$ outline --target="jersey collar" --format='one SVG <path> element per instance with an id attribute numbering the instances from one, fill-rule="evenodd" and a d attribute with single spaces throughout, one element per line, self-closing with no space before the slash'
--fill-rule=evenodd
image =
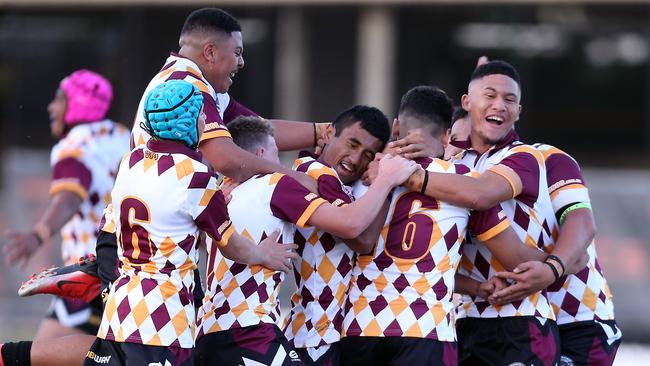
<path id="1" fill-rule="evenodd" d="M 512 144 L 515 142 L 519 141 L 519 137 L 513 128 L 500 142 L 494 145 L 485 152 L 490 156 L 503 148 Z M 471 146 L 471 140 L 469 139 L 466 141 L 456 141 L 452 142 L 452 145 L 464 149 L 463 156 L 468 153 L 475 154 L 478 156 L 482 155 L 478 151 L 474 150 Z"/>
<path id="2" fill-rule="evenodd" d="M 199 151 L 191 149 L 179 142 L 152 138 L 147 142 L 147 148 L 152 151 L 162 153 L 176 153 L 185 155 L 197 161 L 202 161 L 202 155 Z"/>
<path id="3" fill-rule="evenodd" d="M 320 158 L 321 155 L 317 154 L 314 153 L 309 151 L 304 150 L 299 152 L 299 159 L 308 158 L 312 158 L 312 159 L 329 168 L 332 168 L 331 165 L 323 161 Z"/>

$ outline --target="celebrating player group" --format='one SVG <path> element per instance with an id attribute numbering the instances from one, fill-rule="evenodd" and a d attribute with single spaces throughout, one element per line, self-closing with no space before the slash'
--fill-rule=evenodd
<path id="1" fill-rule="evenodd" d="M 576 160 L 552 145 L 522 143 L 515 131 L 521 112 L 522 85 L 515 67 L 503 61 L 480 59 L 457 106 L 443 90 L 433 86 L 414 86 L 401 97 L 398 114 L 392 122 L 375 106 L 356 105 L 334 114 L 331 124 L 264 119 L 227 94 L 235 76 L 244 67 L 242 30 L 236 18 L 216 7 L 192 11 L 180 32 L 178 52 L 171 52 L 142 95 L 131 133 L 105 117 L 113 97 L 110 82 L 94 71 L 78 70 L 62 80 L 49 107 L 52 134 L 60 140 L 51 152 L 52 178 L 49 204 L 29 232 L 11 232 L 4 241 L 3 252 L 8 263 L 23 263 L 60 229 L 65 267 L 47 270 L 23 284 L 20 295 L 56 294 L 34 340 L 0 344 L 0 366 L 33 365 L 288 365 L 513 365 L 612 365 L 622 335 L 614 319 L 612 297 L 597 258 L 593 241 L 595 230 L 588 191 Z M 284 317 L 280 310 L 280 286 L 285 281 L 295 281 L 290 311 Z M 278 152 L 304 149 L 291 168 L 281 165 Z M 200 251 L 207 252 L 205 264 L 198 261 Z"/>

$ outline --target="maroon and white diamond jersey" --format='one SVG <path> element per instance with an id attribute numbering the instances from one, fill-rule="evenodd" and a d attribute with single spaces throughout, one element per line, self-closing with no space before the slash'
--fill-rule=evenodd
<path id="1" fill-rule="evenodd" d="M 145 144 L 151 136 L 139 125 L 144 122 L 143 112 L 145 99 L 149 92 L 158 85 L 168 80 L 184 80 L 194 85 L 201 91 L 204 98 L 204 112 L 206 116 L 206 125 L 200 141 L 218 137 L 231 137 L 225 125 L 238 116 L 257 116 L 257 114 L 238 102 L 227 93 L 217 93 L 204 77 L 199 68 L 194 62 L 173 52 L 167 59 L 164 66 L 150 82 L 145 91 L 139 105 L 132 132 L 132 147 Z"/>
<path id="2" fill-rule="evenodd" d="M 372 253 L 359 256 L 354 268 L 346 307 L 344 324 L 345 336 L 394 337 L 417 337 L 449 342 L 456 341 L 453 298 L 455 272 L 461 257 L 460 248 L 468 229 L 483 240 L 490 239 L 509 227 L 510 223 L 499 206 L 484 212 L 473 212 L 470 220 L 470 209 L 448 204 L 399 186 L 392 194 L 389 212 L 379 238 Z M 421 159 L 420 164 L 430 172 L 477 176 L 466 165 L 450 163 L 439 159 Z"/>
<path id="3" fill-rule="evenodd" d="M 230 101 L 229 96 L 225 95 L 220 98 L 222 102 L 225 106 L 218 105 L 219 98 L 211 85 L 204 77 L 198 66 L 191 60 L 174 53 L 172 53 L 167 59 L 163 67 L 155 77 L 151 80 L 144 93 L 138 107 L 132 132 L 132 147 L 144 144 L 149 140 L 150 136 L 140 125 L 145 123 L 144 108 L 147 94 L 157 86 L 168 80 L 184 80 L 196 86 L 201 92 L 203 96 L 203 112 L 205 115 L 205 129 L 201 137 L 201 141 L 219 137 L 231 137 L 223 121 L 223 114 L 224 108 Z"/>
<path id="4" fill-rule="evenodd" d="M 557 318 L 557 323 L 561 325 L 578 321 L 601 320 L 614 320 L 614 312 L 611 292 L 598 261 L 594 241 L 587 248 L 589 259 L 585 268 L 573 275 L 568 276 L 565 281 L 556 283 L 548 287 L 548 296 Z M 547 171 L 547 182 L 553 208 L 552 215 L 568 205 L 576 203 L 590 203 L 590 198 L 578 163 L 569 155 L 563 151 L 552 146 L 544 144 L 534 144 L 533 146 L 543 154 Z M 548 246 L 545 251 L 551 253 L 554 247 Z M 555 225 L 552 232 L 557 233 L 560 229 Z"/>
<path id="5" fill-rule="evenodd" d="M 345 295 L 349 284 L 355 252 L 348 247 L 342 240 L 328 233 L 313 227 L 307 227 L 296 230 L 294 242 L 299 245 L 298 252 L 300 257 L 293 261 L 295 277 L 297 288 L 291 299 L 292 305 L 289 321 L 285 329 L 285 335 L 293 347 L 302 348 L 321 346 L 339 341 L 341 336 Z M 306 173 L 317 180 L 319 196 L 336 206 L 352 203 L 351 190 L 343 185 L 334 169 L 310 157 L 304 157 L 294 162 L 294 169 Z"/>
<path id="6" fill-rule="evenodd" d="M 533 147 L 520 142 L 513 129 L 501 142 L 482 154 L 478 154 L 475 150 L 469 149 L 460 154 L 455 161 L 468 165 L 481 173 L 488 171 L 498 174 L 508 180 L 515 194 L 514 198 L 500 203 L 519 238 L 524 244 L 541 249 L 553 243 L 552 228 L 556 225 L 554 216 L 548 218 L 547 213 L 552 211 L 546 180 L 546 171 L 542 154 Z M 490 318 L 516 316 L 533 316 L 554 320 L 555 316 L 546 297 L 545 290 L 519 301 L 503 305 L 490 305 L 485 299 L 464 295 L 457 309 L 457 317 Z M 472 237 L 465 247 L 458 272 L 482 283 L 500 271 L 504 271 L 503 265 L 497 261 L 479 238 Z M 517 180 L 522 185 L 516 185 Z"/>
<path id="7" fill-rule="evenodd" d="M 265 268 L 259 265 L 250 266 L 234 262 L 224 257 L 219 250 L 213 247 L 213 241 L 208 241 L 207 292 L 197 316 L 198 338 L 209 333 L 267 323 L 277 323 L 280 317 L 279 300 L 280 283 L 284 280 L 284 273 Z M 311 192 L 291 177 L 278 173 L 253 177 L 235 188 L 231 193 L 232 197 L 228 205 L 228 210 L 236 232 L 258 243 L 276 230 L 280 230 L 280 242 L 292 244 L 296 227 L 303 227 L 318 207 L 326 201 Z"/>
<path id="8" fill-rule="evenodd" d="M 83 200 L 75 215 L 61 228 L 62 244 L 62 257 L 65 265 L 73 264 L 81 257 L 95 253 L 98 225 L 102 216 L 102 211 L 109 200 L 115 177 L 121 159 L 129 150 L 129 137 L 128 130 L 121 125 L 110 120 L 97 121 L 99 122 L 79 124 L 71 128 L 67 135 L 54 146 L 51 152 L 52 179 L 50 187 L 50 195 L 63 191 L 72 192 L 80 196 Z"/>
<path id="9" fill-rule="evenodd" d="M 150 140 L 146 146 L 140 146 L 133 150 L 122 160 L 114 187 L 111 193 L 112 203 L 104 212 L 112 217 L 105 218 L 104 230 L 110 232 L 113 228 L 118 240 L 118 254 L 120 261 L 119 278 L 111 285 L 98 335 L 101 339 L 157 346 L 175 346 L 185 348 L 193 348 L 195 332 L 195 312 L 193 302 L 194 272 L 198 258 L 196 246 L 199 229 L 203 231 L 224 246 L 234 230 L 229 219 L 223 195 L 217 186 L 213 170 L 201 162 L 201 154 L 179 143 L 160 140 Z"/>

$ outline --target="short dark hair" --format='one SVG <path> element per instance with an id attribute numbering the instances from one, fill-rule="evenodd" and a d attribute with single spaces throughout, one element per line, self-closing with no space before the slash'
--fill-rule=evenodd
<path id="1" fill-rule="evenodd" d="M 335 136 L 339 136 L 344 129 L 360 121 L 362 128 L 381 141 L 383 147 L 389 140 L 391 131 L 390 130 L 390 123 L 384 113 L 377 108 L 364 105 L 356 105 L 342 112 L 332 123 L 332 124 L 335 129 Z"/>
<path id="2" fill-rule="evenodd" d="M 257 148 L 266 145 L 268 137 L 274 137 L 274 129 L 270 122 L 260 117 L 254 116 L 240 116 L 229 122 L 227 127 L 232 137 L 234 143 L 244 150 L 254 153 Z"/>
<path id="3" fill-rule="evenodd" d="M 417 86 L 412 88 L 402 96 L 398 114 L 401 116 L 408 116 L 417 119 L 422 123 L 435 126 L 431 131 L 434 136 L 438 136 L 449 128 L 451 124 L 453 109 L 453 103 L 450 97 L 440 88 L 433 86 Z"/>
<path id="4" fill-rule="evenodd" d="M 514 67 L 510 64 L 504 61 L 498 60 L 493 60 L 479 66 L 474 70 L 471 77 L 471 81 L 485 77 L 485 76 L 498 74 L 507 76 L 514 80 L 518 85 L 521 90 L 520 76 Z"/>
<path id="5" fill-rule="evenodd" d="M 451 120 L 453 126 L 453 123 L 460 119 L 466 118 L 467 117 L 469 113 L 463 108 L 459 106 L 458 106 L 454 108 L 454 109 Z"/>
<path id="6" fill-rule="evenodd" d="M 214 31 L 223 32 L 229 35 L 233 32 L 241 32 L 241 27 L 236 18 L 224 10 L 216 8 L 203 8 L 194 11 L 187 17 L 180 34 L 183 35 L 195 32 L 210 31 Z"/>

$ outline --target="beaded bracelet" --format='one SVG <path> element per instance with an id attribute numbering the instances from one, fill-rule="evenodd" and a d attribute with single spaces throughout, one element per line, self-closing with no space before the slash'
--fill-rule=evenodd
<path id="1" fill-rule="evenodd" d="M 551 254 L 546 257 L 545 261 L 552 260 L 558 263 L 562 269 L 562 276 L 565 274 L 566 270 L 565 266 L 562 260 L 558 257 L 554 255 Z"/>

